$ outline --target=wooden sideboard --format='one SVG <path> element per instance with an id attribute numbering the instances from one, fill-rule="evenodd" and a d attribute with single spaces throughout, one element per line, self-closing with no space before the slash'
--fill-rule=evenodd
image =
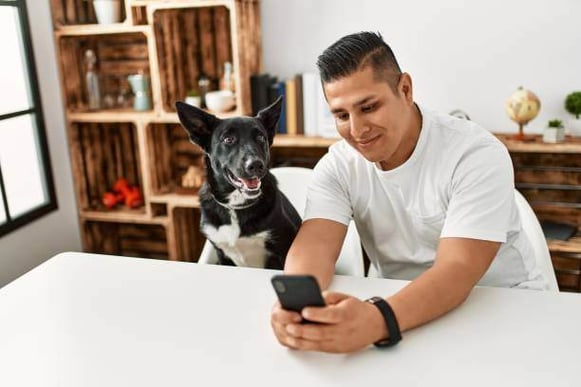
<path id="1" fill-rule="evenodd" d="M 540 220 L 544 220 L 573 225 L 577 228 L 577 234 L 566 241 L 547 239 L 560 290 L 581 292 L 581 138 L 568 137 L 566 142 L 558 144 L 551 144 L 543 143 L 540 136 L 536 136 L 525 142 L 513 140 L 511 134 L 497 134 L 497 137 L 509 148 L 515 171 L 515 186 L 526 197 Z"/>
<path id="2" fill-rule="evenodd" d="M 581 292 L 581 138 L 567 137 L 566 143 L 556 144 L 543 143 L 540 136 L 536 136 L 525 142 L 513 140 L 513 134 L 495 134 L 509 149 L 515 170 L 515 186 L 526 197 L 540 220 L 551 221 L 573 225 L 577 228 L 577 235 L 566 241 L 548 239 L 548 243 L 559 285 L 561 291 Z M 329 146 L 338 140 L 336 139 L 278 135 L 275 139 L 273 150 L 273 166 L 294 165 L 312 167 L 326 153 Z"/>

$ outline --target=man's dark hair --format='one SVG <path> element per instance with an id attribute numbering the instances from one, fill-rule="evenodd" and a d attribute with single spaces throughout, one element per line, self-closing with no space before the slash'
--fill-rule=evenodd
<path id="1" fill-rule="evenodd" d="M 376 79 L 387 81 L 394 92 L 396 91 L 400 76 L 401 70 L 393 52 L 389 46 L 383 39 L 381 34 L 372 32 L 360 32 L 345 36 L 340 39 L 327 48 L 318 58 L 317 63 L 322 83 L 328 83 L 349 75 L 370 65 L 373 68 Z"/>

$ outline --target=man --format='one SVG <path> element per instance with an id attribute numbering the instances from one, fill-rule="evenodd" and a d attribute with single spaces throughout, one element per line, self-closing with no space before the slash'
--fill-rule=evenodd
<path id="1" fill-rule="evenodd" d="M 461 304 L 476 284 L 495 286 L 546 289 L 547 283 L 535 263 L 530 243 L 522 231 L 514 197 L 512 164 L 507 150 L 494 136 L 474 123 L 429 111 L 414 104 L 411 76 L 401 71 L 393 52 L 378 34 L 365 32 L 343 37 L 323 52 L 317 63 L 328 105 L 335 118 L 338 132 L 344 140 L 333 145 L 317 165 L 309 191 L 304 221 L 287 257 L 285 274 L 313 274 L 323 289 L 329 286 L 349 221 L 355 221 L 364 248 L 373 264 L 383 277 L 411 280 L 402 290 L 386 298 L 375 298 L 372 304 L 344 294 L 324 292 L 327 307 L 304 309 L 300 314 L 284 310 L 276 303 L 271 314 L 271 325 L 280 343 L 291 348 L 331 352 L 352 352 L 373 344 L 394 345 L 398 340 L 399 334 L 441 316 Z M 302 318 L 321 324 L 300 324 Z"/>

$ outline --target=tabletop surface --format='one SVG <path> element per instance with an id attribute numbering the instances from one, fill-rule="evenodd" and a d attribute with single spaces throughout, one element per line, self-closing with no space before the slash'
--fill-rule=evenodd
<path id="1" fill-rule="evenodd" d="M 0 386 L 100 386 L 225 386 L 229 385 L 278 386 L 580 386 L 581 382 L 577 372 L 581 346 L 581 295 L 478 287 L 462 306 L 437 321 L 405 333 L 403 341 L 396 347 L 388 349 L 369 348 L 355 354 L 339 355 L 293 351 L 279 345 L 269 327 L 269 311 L 276 297 L 269 282 L 274 271 L 64 252 L 51 259 L 0 290 Z M 386 296 L 406 285 L 404 281 L 336 276 L 332 288 L 362 298 L 378 295 Z"/>

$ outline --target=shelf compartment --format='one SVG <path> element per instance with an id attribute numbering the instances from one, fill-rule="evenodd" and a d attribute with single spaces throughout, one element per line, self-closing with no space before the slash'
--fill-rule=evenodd
<path id="1" fill-rule="evenodd" d="M 200 231 L 200 220 L 201 216 L 200 209 L 173 207 L 172 216 L 174 223 L 174 227 L 177 261 L 197 262 L 206 239 Z"/>
<path id="2" fill-rule="evenodd" d="M 92 1 L 82 0 L 51 0 L 51 5 L 53 24 L 57 29 L 62 26 L 92 24 L 97 24 L 97 20 Z M 120 0 L 121 21 L 126 19 L 125 7 L 124 0 Z"/>
<path id="3" fill-rule="evenodd" d="M 109 210 L 101 203 L 102 194 L 111 190 L 116 180 L 121 177 L 126 178 L 130 184 L 142 187 L 142 176 L 140 168 L 140 157 L 138 149 L 137 133 L 135 125 L 128 123 L 72 123 L 69 127 L 69 135 L 77 195 L 79 202 L 79 211 L 97 211 L 133 214 L 145 213 L 145 208 L 135 209 L 128 209 L 123 205 L 119 205 L 117 210 Z"/>
<path id="4" fill-rule="evenodd" d="M 148 258 L 163 259 L 169 259 L 167 240 L 167 231 L 165 227 L 161 225 L 91 221 L 85 221 L 82 226 L 85 244 L 84 248 L 85 252 L 117 255 Z"/>
<path id="5" fill-rule="evenodd" d="M 135 6 L 131 5 L 131 10 L 132 20 L 134 25 L 144 25 L 148 24 L 147 9 L 145 5 L 139 5 Z"/>
<path id="6" fill-rule="evenodd" d="M 155 197 L 159 195 L 176 194 L 181 191 L 181 179 L 191 165 L 194 165 L 204 169 L 204 153 L 198 146 L 191 143 L 186 132 L 180 124 L 164 124 L 157 123 L 149 125 L 146 129 L 146 137 L 148 153 L 153 161 L 149 172 L 150 176 L 152 197 L 151 200 L 156 200 Z M 184 196 L 187 203 L 194 195 L 176 195 L 177 197 Z"/>
<path id="7" fill-rule="evenodd" d="M 86 66 L 84 58 L 86 50 L 91 49 L 95 52 L 97 59 L 97 67 L 100 80 L 101 99 L 103 99 L 108 95 L 115 99 L 124 90 L 127 96 L 131 96 L 131 89 L 127 77 L 132 74 L 141 73 L 149 75 L 150 70 L 147 40 L 145 33 L 129 33 L 86 36 L 63 36 L 59 38 L 60 61 L 66 107 L 69 112 L 88 112 L 87 90 L 85 80 Z M 107 113 L 107 109 L 92 112 L 99 113 Z"/>
<path id="8" fill-rule="evenodd" d="M 175 112 L 174 102 L 184 100 L 188 90 L 198 89 L 198 79 L 202 73 L 210 80 L 210 90 L 217 90 L 219 79 L 223 76 L 224 62 L 233 62 L 230 19 L 230 11 L 223 6 L 182 9 L 165 9 L 154 12 L 154 34 L 156 39 L 160 78 L 163 109 L 167 112 Z"/>

